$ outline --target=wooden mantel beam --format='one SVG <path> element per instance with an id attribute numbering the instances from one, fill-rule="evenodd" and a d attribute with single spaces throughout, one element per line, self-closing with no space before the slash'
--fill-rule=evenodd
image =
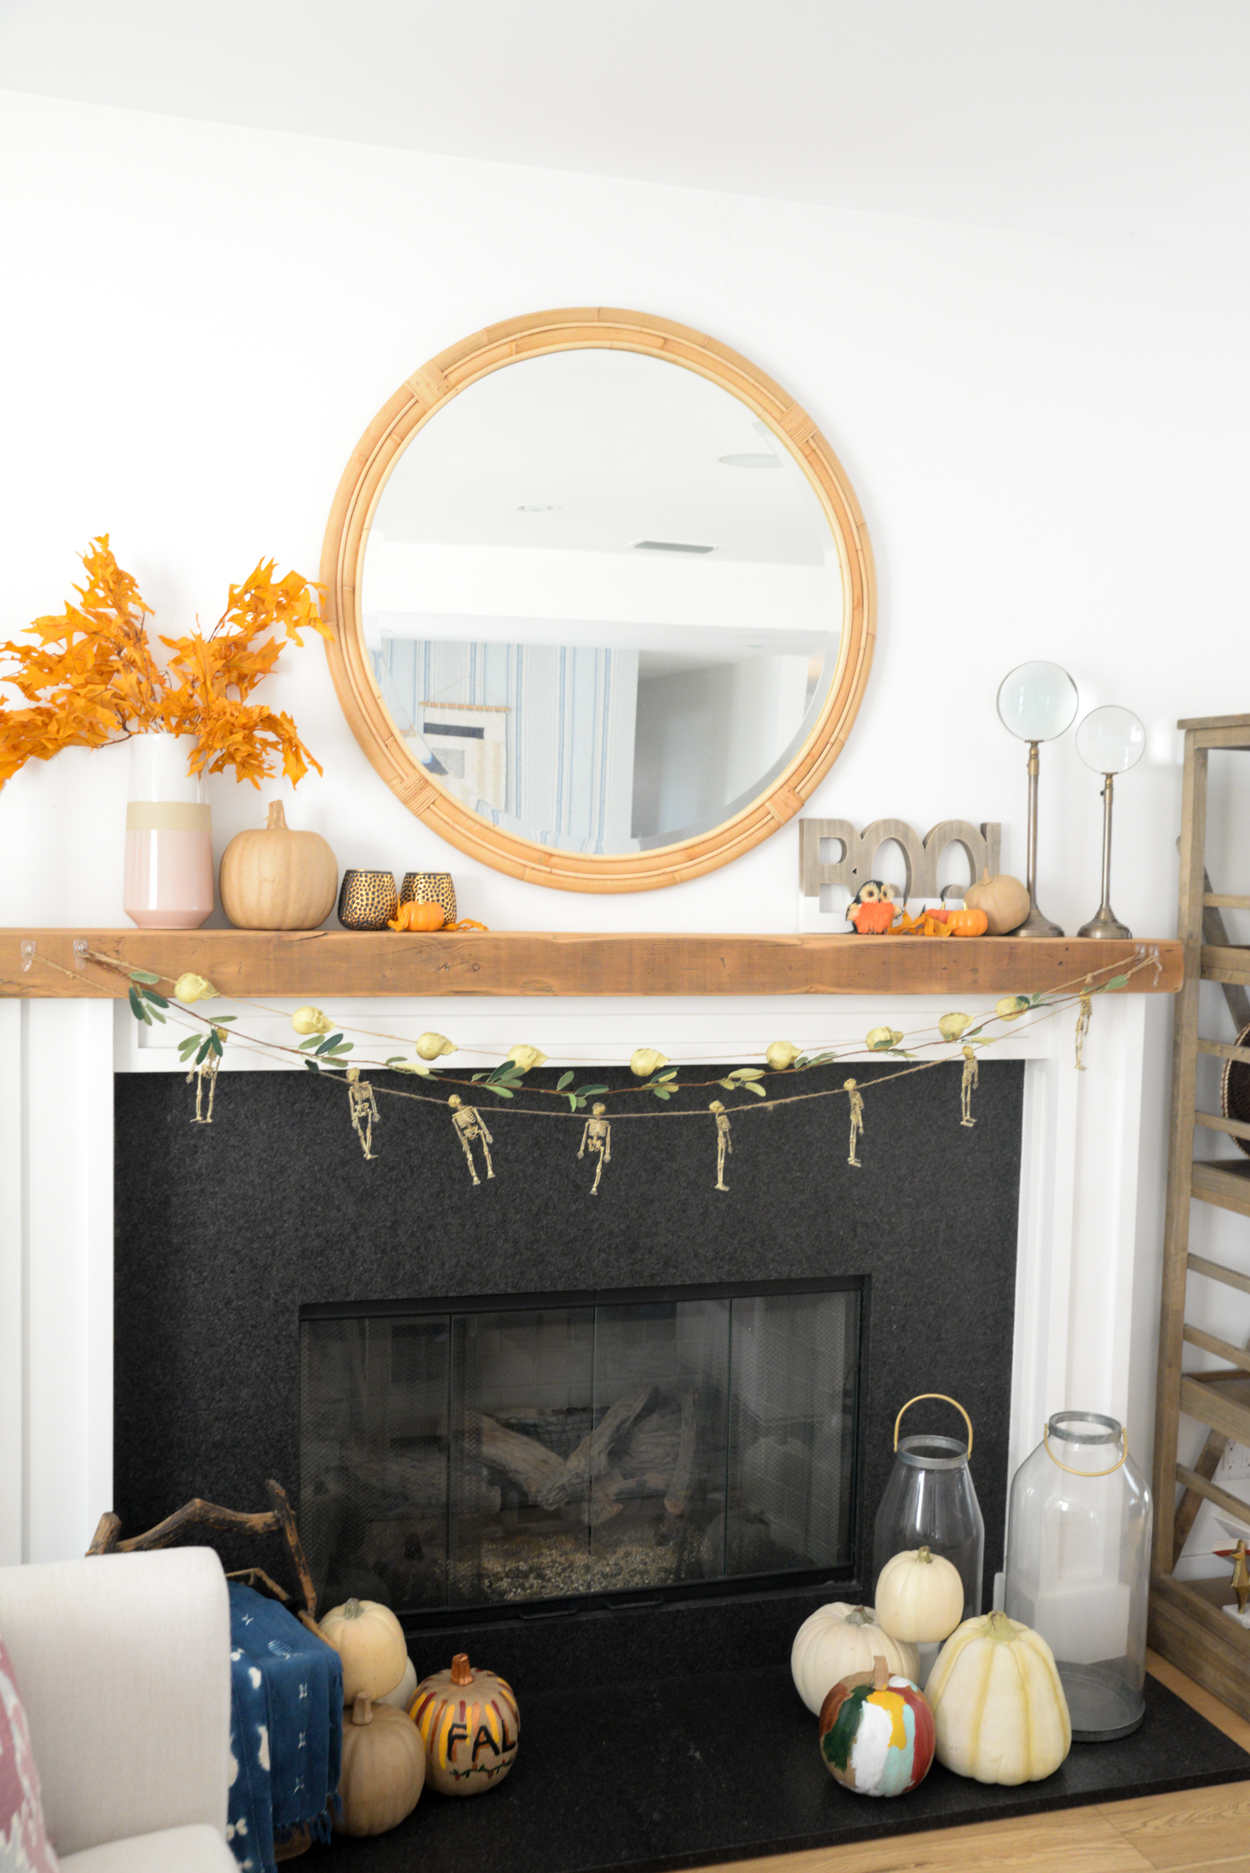
<path id="1" fill-rule="evenodd" d="M 1093 971 L 1097 982 L 1154 948 L 1162 965 L 1133 974 L 1125 992 L 1177 992 L 1183 979 L 1181 945 L 1167 940 L 893 938 L 850 935 L 749 935 L 505 932 L 442 934 L 307 932 L 0 929 L 0 997 L 123 997 L 127 990 L 123 976 L 76 953 L 75 944 L 171 979 L 188 970 L 207 977 L 223 995 L 378 997 L 472 996 L 951 995 L 1034 993 L 1080 984 Z"/>

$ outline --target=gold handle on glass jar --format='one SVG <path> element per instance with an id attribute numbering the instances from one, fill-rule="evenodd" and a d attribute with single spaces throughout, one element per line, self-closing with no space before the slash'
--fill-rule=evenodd
<path id="1" fill-rule="evenodd" d="M 899 1438 L 899 1429 L 904 1414 L 912 1405 L 926 1399 L 937 1399 L 951 1404 L 963 1417 L 968 1430 L 968 1440 L 967 1455 L 970 1459 L 973 1443 L 973 1428 L 967 1412 L 957 1400 L 945 1394 L 929 1393 L 916 1395 L 901 1408 L 895 1421 L 894 1434 L 894 1449 L 897 1453 Z"/>
<path id="2" fill-rule="evenodd" d="M 1127 1428 L 1122 1428 L 1122 1454 L 1117 1462 L 1104 1471 L 1087 1472 L 1065 1464 L 1055 1456 L 1049 1445 L 1049 1420 L 1044 1424 L 1043 1435 L 1043 1445 L 1050 1460 L 1067 1473 L 1095 1479 L 1113 1474 L 1126 1463 L 1128 1455 Z"/>

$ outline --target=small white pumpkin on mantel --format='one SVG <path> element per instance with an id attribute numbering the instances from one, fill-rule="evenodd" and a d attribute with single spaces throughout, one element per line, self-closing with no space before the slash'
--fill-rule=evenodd
<path id="1" fill-rule="evenodd" d="M 964 1621 L 943 1645 L 925 1690 L 935 1715 L 937 1759 L 952 1772 L 985 1783 L 1013 1786 L 1047 1777 L 1060 1767 L 1071 1749 L 1071 1724 L 1066 1698 L 1051 1649 L 1038 1632 L 998 1611 Z"/>
<path id="2" fill-rule="evenodd" d="M 810 1712 L 818 1716 L 829 1690 L 842 1679 L 873 1670 L 875 1657 L 884 1657 L 889 1674 L 916 1681 L 920 1663 L 915 1646 L 891 1637 L 879 1623 L 874 1608 L 835 1602 L 821 1607 L 800 1625 L 792 1646 L 791 1668 L 795 1686 Z"/>
<path id="3" fill-rule="evenodd" d="M 915 1550 L 905 1550 L 893 1556 L 884 1566 L 878 1579 L 875 1598 L 878 1621 L 892 1637 L 914 1645 L 944 1641 L 960 1623 L 964 1609 L 964 1586 L 960 1574 L 951 1562 L 923 1545 Z"/>

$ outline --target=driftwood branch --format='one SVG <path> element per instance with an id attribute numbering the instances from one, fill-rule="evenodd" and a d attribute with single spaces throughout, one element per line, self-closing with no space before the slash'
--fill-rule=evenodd
<path id="1" fill-rule="evenodd" d="M 273 1513 L 285 1537 L 292 1561 L 299 1579 L 307 1613 L 315 1622 L 316 1604 L 316 1591 L 306 1560 L 292 1509 L 285 1490 L 273 1479 L 267 1479 L 266 1489 L 273 1507 Z"/>
<path id="2" fill-rule="evenodd" d="M 101 1517 L 87 1553 L 89 1557 L 114 1551 L 121 1526 L 120 1518 L 113 1511 L 107 1511 Z"/>
<path id="3" fill-rule="evenodd" d="M 280 1533 L 285 1537 L 310 1619 L 315 1615 L 316 1596 L 295 1521 L 285 1490 L 272 1478 L 265 1484 L 273 1507 L 267 1511 L 251 1513 L 233 1510 L 195 1497 L 145 1533 L 119 1541 L 121 1521 L 114 1511 L 106 1512 L 100 1520 L 87 1555 L 149 1551 L 173 1544 L 188 1530 L 205 1527 L 222 1532 L 238 1532 L 256 1535 Z M 232 1578 L 254 1578 L 284 1603 L 293 1604 L 290 1596 L 276 1586 L 264 1571 L 256 1567 Z"/>
<path id="4" fill-rule="evenodd" d="M 145 1533 L 116 1542 L 116 1551 L 123 1552 L 147 1551 L 171 1545 L 188 1529 L 203 1526 L 222 1531 L 238 1531 L 258 1534 L 277 1532 L 278 1523 L 272 1511 L 250 1513 L 235 1511 L 197 1498 L 191 1500 Z"/>

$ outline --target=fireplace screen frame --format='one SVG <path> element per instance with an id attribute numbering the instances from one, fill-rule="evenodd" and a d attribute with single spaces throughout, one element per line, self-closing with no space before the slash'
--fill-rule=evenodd
<path id="1" fill-rule="evenodd" d="M 864 1402 L 867 1392 L 872 1279 L 867 1274 L 625 1288 L 313 1303 L 299 1308 L 301 1496 L 304 1488 L 307 1393 L 305 1366 L 309 1322 L 338 1320 L 464 1318 L 491 1314 L 659 1306 L 685 1302 L 727 1302 L 846 1293 L 853 1298 L 847 1341 L 853 1367 L 845 1396 L 850 1419 L 845 1480 L 847 1529 L 843 1560 L 804 1567 L 769 1568 L 622 1588 L 580 1590 L 565 1595 L 519 1599 L 475 1600 L 412 1607 L 396 1604 L 395 1610 L 411 1631 L 515 1619 L 537 1619 L 601 1610 L 616 1610 L 775 1593 L 826 1584 L 852 1593 L 861 1585 L 863 1564 Z M 312 1530 L 311 1504 L 300 1503 L 306 1538 Z"/>

